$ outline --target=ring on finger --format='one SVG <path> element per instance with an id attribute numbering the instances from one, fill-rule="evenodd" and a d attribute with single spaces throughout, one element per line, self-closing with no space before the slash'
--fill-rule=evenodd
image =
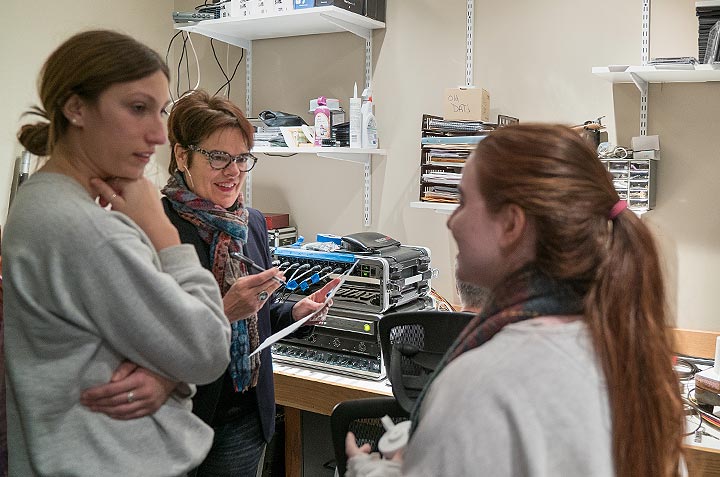
<path id="1" fill-rule="evenodd" d="M 113 193 L 110 199 L 111 200 L 113 200 L 117 198 L 117 194 L 115 193 Z"/>
<path id="2" fill-rule="evenodd" d="M 129 391 L 127 394 L 127 401 L 128 403 L 132 403 L 135 399 L 134 393 L 133 391 Z"/>
<path id="3" fill-rule="evenodd" d="M 264 302 L 269 297 L 269 293 L 265 290 L 263 290 L 257 294 L 257 298 L 259 302 Z"/>

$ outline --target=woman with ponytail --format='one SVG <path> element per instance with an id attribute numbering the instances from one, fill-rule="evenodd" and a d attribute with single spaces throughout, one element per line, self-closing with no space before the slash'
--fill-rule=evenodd
<path id="1" fill-rule="evenodd" d="M 32 110 L 42 121 L 24 125 L 17 136 L 24 147 L 37 156 L 48 156 L 47 162 L 19 188 L 3 231 L 3 281 L 9 463 L 9 475 L 181 476 L 204 460 L 212 442 L 213 430 L 192 414 L 190 398 L 194 389 L 186 383 L 207 384 L 222 374 L 229 361 L 230 329 L 213 275 L 202 267 L 193 246 L 181 244 L 176 229 L 164 214 L 157 189 L 142 174 L 157 146 L 166 143 L 165 108 L 168 103 L 168 68 L 156 52 L 126 35 L 103 30 L 78 33 L 59 46 L 44 63 L 39 83 L 40 108 Z M 112 393 L 103 399 L 88 399 L 88 390 L 111 382 Z"/>
<path id="2" fill-rule="evenodd" d="M 458 245 L 457 278 L 493 290 L 488 303 L 457 339 L 416 404 L 410 441 L 403 455 L 384 461 L 358 448 L 351 433 L 347 436 L 348 476 L 383 475 L 594 476 L 651 477 L 678 475 L 684 424 L 677 380 L 673 370 L 663 279 L 657 251 L 647 227 L 620 201 L 608 174 L 592 150 L 575 132 L 562 126 L 518 125 L 499 129 L 481 141 L 465 169 L 460 185 L 461 202 L 447 223 Z"/>

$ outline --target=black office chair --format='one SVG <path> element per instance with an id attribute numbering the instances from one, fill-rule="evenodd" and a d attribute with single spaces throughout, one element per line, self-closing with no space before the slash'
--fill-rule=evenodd
<path id="1" fill-rule="evenodd" d="M 346 470 L 345 437 L 349 430 L 355 434 L 358 447 L 369 442 L 373 451 L 377 451 L 377 442 L 385 431 L 379 419 L 388 414 L 396 423 L 408 418 L 418 396 L 447 350 L 474 315 L 470 313 L 431 311 L 423 311 L 392 313 L 385 316 L 379 321 L 380 342 L 387 375 L 391 383 L 394 397 L 361 399 L 342 402 L 336 405 L 331 416 L 331 427 L 338 475 L 342 477 Z"/>

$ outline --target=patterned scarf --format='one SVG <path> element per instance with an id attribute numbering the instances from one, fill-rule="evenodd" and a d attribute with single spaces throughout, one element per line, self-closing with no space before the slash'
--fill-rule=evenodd
<path id="1" fill-rule="evenodd" d="M 583 299 L 573 288 L 569 282 L 557 281 L 543 273 L 535 264 L 531 263 L 507 277 L 504 283 L 495 289 L 490 301 L 484 308 L 482 312 L 471 320 L 448 350 L 416 401 L 411 417 L 412 421 L 412 432 L 417 427 L 421 405 L 433 381 L 450 362 L 464 353 L 480 346 L 489 340 L 505 326 L 514 323 L 541 316 L 557 316 L 582 314 L 584 308 Z"/>
<path id="2" fill-rule="evenodd" d="M 244 264 L 229 256 L 230 252 L 242 252 L 243 245 L 247 243 L 249 213 L 247 209 L 242 207 L 243 197 L 239 196 L 237 209 L 230 211 L 198 196 L 189 190 L 181 174 L 176 172 L 161 191 L 171 202 L 173 207 L 181 217 L 195 225 L 201 238 L 210 245 L 210 256 L 212 260 L 212 271 L 224 296 L 232 284 L 240 277 L 248 275 Z M 248 356 L 260 343 L 257 321 L 258 315 L 254 314 L 244 320 L 239 320 L 231 324 L 232 331 L 230 352 L 231 356 L 230 371 L 236 392 L 242 392 L 257 385 L 260 363 L 260 355 Z"/>

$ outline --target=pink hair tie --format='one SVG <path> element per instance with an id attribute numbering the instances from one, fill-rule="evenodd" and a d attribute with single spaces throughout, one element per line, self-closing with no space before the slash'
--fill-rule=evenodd
<path id="1" fill-rule="evenodd" d="M 627 208 L 627 202 L 624 200 L 619 200 L 612 208 L 609 213 L 608 217 L 610 220 L 614 220 L 621 212 Z"/>

